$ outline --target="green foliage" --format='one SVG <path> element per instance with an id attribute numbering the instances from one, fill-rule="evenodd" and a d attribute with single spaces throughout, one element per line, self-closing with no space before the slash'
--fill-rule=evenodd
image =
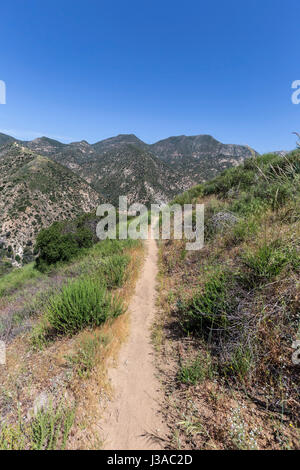
<path id="1" fill-rule="evenodd" d="M 248 217 L 248 216 L 252 216 L 256 215 L 258 217 L 266 211 L 270 204 L 270 201 L 267 199 L 263 199 L 254 197 L 252 193 L 245 192 L 241 192 L 238 198 L 233 200 L 229 208 L 233 213 L 237 213 L 240 215 Z"/>
<path id="2" fill-rule="evenodd" d="M 130 260 L 130 256 L 125 254 L 121 255 L 120 254 L 116 254 L 111 256 L 104 259 L 99 269 L 100 273 L 104 276 L 106 283 L 107 287 L 110 288 L 121 287 L 125 279 L 126 269 L 128 265 Z"/>
<path id="3" fill-rule="evenodd" d="M 16 424 L 2 424 L 0 427 L 0 450 L 61 450 L 65 449 L 69 434 L 74 422 L 75 414 L 74 408 L 63 406 L 62 401 L 56 408 L 51 404 L 45 409 L 40 409 L 34 417 L 28 422 L 24 421 L 19 413 L 19 417 Z"/>
<path id="4" fill-rule="evenodd" d="M 34 269 L 33 263 L 27 265 L 22 268 L 18 268 L 14 269 L 3 277 L 0 278 L 0 298 L 9 295 L 15 291 L 19 289 L 25 284 L 30 281 L 42 277 L 40 273 Z"/>
<path id="5" fill-rule="evenodd" d="M 231 190 L 237 186 L 242 189 L 247 188 L 254 183 L 256 174 L 255 170 L 247 170 L 241 166 L 236 166 L 238 167 L 231 168 L 223 172 L 213 180 L 204 185 L 204 195 L 219 194 L 224 196 Z"/>
<path id="6" fill-rule="evenodd" d="M 0 450 L 26 450 L 26 443 L 25 430 L 22 421 L 20 410 L 18 410 L 18 420 L 15 425 L 11 424 L 3 423 L 0 427 Z"/>
<path id="7" fill-rule="evenodd" d="M 82 218 L 75 222 L 56 222 L 46 229 L 42 229 L 38 235 L 35 248 L 39 253 L 36 263 L 37 268 L 42 272 L 46 270 L 48 266 L 63 261 L 68 261 L 76 256 L 81 248 L 87 248 L 92 246 L 94 240 L 92 231 L 89 228 L 82 225 Z"/>
<path id="8" fill-rule="evenodd" d="M 47 320 L 56 334 L 72 335 L 86 327 L 93 327 L 98 326 L 104 322 L 109 318 L 115 318 L 124 312 L 124 308 L 122 302 L 111 296 L 103 285 L 97 280 L 90 278 L 85 279 L 79 279 L 71 282 L 62 288 L 62 291 L 50 298 L 46 311 Z"/>
<path id="9" fill-rule="evenodd" d="M 216 271 L 205 284 L 203 292 L 196 292 L 187 302 L 180 306 L 179 313 L 183 320 L 184 328 L 189 331 L 201 334 L 206 334 L 214 329 L 226 330 L 228 323 L 227 315 L 232 309 L 232 304 L 233 300 L 230 297 L 228 287 L 230 283 L 230 275 L 222 271 Z"/>
<path id="10" fill-rule="evenodd" d="M 259 228 L 259 221 L 255 218 L 243 218 L 236 223 L 228 233 L 226 236 L 226 240 L 227 244 L 232 244 L 237 245 L 242 242 L 250 238 L 258 232 Z"/>
<path id="11" fill-rule="evenodd" d="M 263 243 L 255 252 L 249 251 L 242 256 L 242 261 L 246 269 L 246 271 L 242 274 L 242 278 L 245 283 L 252 287 L 258 286 L 271 280 L 277 276 L 287 266 L 297 269 L 300 264 L 300 258 L 296 250 L 287 246 L 282 248 L 280 241 L 276 241 L 269 244 Z"/>
<path id="12" fill-rule="evenodd" d="M 204 187 L 202 184 L 200 184 L 193 187 L 187 191 L 179 195 L 174 198 L 171 204 L 178 204 L 182 206 L 185 204 L 192 204 L 195 200 L 197 198 L 202 196 Z"/>
<path id="13" fill-rule="evenodd" d="M 51 404 L 47 410 L 42 409 L 38 411 L 36 415 L 32 420 L 30 424 L 31 438 L 31 448 L 34 450 L 63 450 L 65 448 L 69 434 L 74 422 L 75 414 L 75 409 L 65 408 L 61 405 L 60 405 L 55 409 Z"/>
<path id="14" fill-rule="evenodd" d="M 47 345 L 49 340 L 48 336 L 49 336 L 48 328 L 49 330 L 49 324 L 46 317 L 42 317 L 35 325 L 32 330 L 31 333 L 30 339 L 32 347 L 36 351 L 44 349 Z"/>
<path id="15" fill-rule="evenodd" d="M 45 265 L 50 265 L 62 261 L 67 261 L 74 257 L 78 253 L 79 247 L 73 234 L 71 233 L 66 234 L 62 233 L 62 226 L 60 223 L 56 222 L 49 228 L 41 230 L 37 238 L 36 247 L 39 251 L 39 256 L 37 260 L 37 268 L 41 271 L 45 270 Z"/>
<path id="16" fill-rule="evenodd" d="M 195 385 L 200 382 L 208 378 L 212 379 L 215 373 L 212 361 L 210 354 L 207 352 L 198 355 L 194 360 L 182 364 L 178 373 L 178 380 L 182 383 L 190 385 Z"/>
<path id="17" fill-rule="evenodd" d="M 204 195 L 209 195 L 214 194 L 231 201 L 231 211 L 246 215 L 251 214 L 258 214 L 262 212 L 268 207 L 276 210 L 283 206 L 288 200 L 291 200 L 299 194 L 300 176 L 300 152 L 296 151 L 284 158 L 274 154 L 267 154 L 256 158 L 246 159 L 243 165 L 238 166 L 225 171 L 211 181 L 205 183 L 203 190 Z"/>
<path id="18" fill-rule="evenodd" d="M 225 364 L 223 364 L 220 373 L 226 376 L 231 376 L 239 378 L 240 382 L 243 382 L 251 377 L 251 374 L 255 367 L 255 358 L 250 348 L 246 346 L 238 345 L 231 354 L 230 360 Z"/>

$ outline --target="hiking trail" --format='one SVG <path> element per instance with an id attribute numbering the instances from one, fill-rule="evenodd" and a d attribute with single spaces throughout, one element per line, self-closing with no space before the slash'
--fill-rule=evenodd
<path id="1" fill-rule="evenodd" d="M 101 424 L 104 444 L 102 449 L 111 450 L 158 450 L 163 448 L 163 438 L 166 433 L 166 426 L 160 413 L 160 385 L 154 363 L 154 349 L 151 343 L 151 327 L 155 314 L 156 283 L 158 255 L 157 242 L 150 237 L 145 241 L 147 250 L 145 261 L 136 285 L 135 291 L 128 308 L 130 317 L 129 336 L 120 348 L 117 366 L 109 368 L 108 375 L 113 391 L 113 396 L 107 406 Z"/>

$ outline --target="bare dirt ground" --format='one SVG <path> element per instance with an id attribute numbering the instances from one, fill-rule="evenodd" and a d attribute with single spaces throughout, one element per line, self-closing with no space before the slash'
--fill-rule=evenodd
<path id="1" fill-rule="evenodd" d="M 151 326 L 154 319 L 155 309 L 157 265 L 157 246 L 155 240 L 150 239 L 145 242 L 147 246 L 146 258 L 141 275 L 137 282 L 135 293 L 129 305 L 130 323 L 129 336 L 121 348 L 117 366 L 109 368 L 108 375 L 113 391 L 113 398 L 109 401 L 100 425 L 103 431 L 103 448 L 109 450 L 142 450 L 146 449 L 155 450 L 164 448 L 164 439 L 168 430 L 161 414 L 160 405 L 162 398 L 161 385 L 158 379 L 154 363 L 154 351 L 151 341 Z"/>

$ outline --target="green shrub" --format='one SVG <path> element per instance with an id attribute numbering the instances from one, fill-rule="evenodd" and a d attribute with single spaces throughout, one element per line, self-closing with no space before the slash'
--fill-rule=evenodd
<path id="1" fill-rule="evenodd" d="M 259 227 L 258 223 L 256 219 L 241 219 L 233 226 L 231 231 L 227 234 L 226 239 L 227 244 L 238 244 L 252 237 L 258 231 Z"/>
<path id="2" fill-rule="evenodd" d="M 203 194 L 203 184 L 200 184 L 193 187 L 187 191 L 179 195 L 172 201 L 170 205 L 177 204 L 181 205 L 188 204 L 192 204 L 197 198 L 202 196 Z"/>
<path id="3" fill-rule="evenodd" d="M 295 151 L 284 158 L 274 154 L 267 154 L 256 158 L 246 159 L 244 164 L 224 171 L 214 179 L 204 184 L 203 191 L 204 195 L 215 194 L 224 198 L 234 199 L 231 210 L 246 214 L 260 211 L 269 206 L 275 209 L 279 208 L 289 200 L 292 200 L 299 189 L 300 163 L 300 151 Z"/>
<path id="4" fill-rule="evenodd" d="M 233 201 L 230 206 L 230 211 L 240 214 L 244 216 L 250 216 L 248 215 L 255 216 L 253 215 L 260 216 L 267 209 L 270 204 L 269 199 L 265 199 L 253 196 L 251 192 L 242 192 L 237 200 Z"/>
<path id="5" fill-rule="evenodd" d="M 37 238 L 36 247 L 39 251 L 39 256 L 37 260 L 37 268 L 42 271 L 46 265 L 50 265 L 62 261 L 67 261 L 74 257 L 78 253 L 79 247 L 74 234 L 70 233 L 64 234 L 62 231 L 62 225 L 56 221 L 53 225 L 46 229 L 41 230 Z"/>
<path id="6" fill-rule="evenodd" d="M 267 282 L 276 277 L 282 271 L 285 266 L 290 265 L 291 268 L 297 268 L 299 265 L 299 255 L 295 250 L 288 247 L 282 247 L 279 242 L 276 241 L 269 244 L 265 243 L 254 252 L 249 251 L 242 256 L 242 261 L 247 271 L 242 274 L 242 278 L 249 286 L 254 287 Z"/>
<path id="7" fill-rule="evenodd" d="M 47 320 L 55 332 L 59 334 L 73 335 L 87 326 L 93 327 L 98 326 L 110 318 L 116 317 L 125 311 L 121 302 L 110 295 L 104 286 L 100 284 L 99 280 L 88 278 L 86 279 L 79 279 L 71 282 L 62 288 L 61 292 L 53 296 L 49 301 L 46 311 Z"/>
<path id="8" fill-rule="evenodd" d="M 43 409 L 39 410 L 36 415 L 29 421 L 24 421 L 21 416 L 20 411 L 18 420 L 16 424 L 4 424 L 0 425 L 0 450 L 61 450 L 65 449 L 69 434 L 74 422 L 75 414 L 75 409 L 65 406 L 61 403 L 55 408 L 51 403 L 47 408 L 47 410 Z"/>
<path id="9" fill-rule="evenodd" d="M 293 197 L 294 191 L 293 185 L 289 182 L 283 182 L 279 185 L 277 180 L 273 183 L 267 184 L 260 184 L 253 188 L 253 197 L 256 198 L 267 201 L 272 208 L 274 210 L 280 207 Z"/>
<path id="10" fill-rule="evenodd" d="M 75 414 L 75 410 L 70 408 L 64 407 L 60 404 L 56 409 L 51 404 L 47 410 L 42 409 L 38 411 L 37 415 L 33 418 L 30 424 L 30 438 L 31 444 L 30 446 L 32 450 L 64 450 L 66 445 L 69 434 L 74 422 Z"/>
<path id="11" fill-rule="evenodd" d="M 207 353 L 205 354 L 200 354 L 193 360 L 186 363 L 182 364 L 178 373 L 178 380 L 182 383 L 191 385 L 195 385 L 200 382 L 208 378 L 213 378 L 214 374 L 214 370 L 212 360 L 210 355 Z"/>
<path id="12" fill-rule="evenodd" d="M 231 190 L 236 187 L 238 187 L 241 189 L 246 189 L 254 183 L 255 179 L 256 172 L 251 169 L 246 169 L 242 166 L 236 166 L 238 167 L 231 168 L 223 172 L 213 180 L 205 184 L 203 192 L 204 192 L 204 195 L 219 194 L 225 196 Z"/>
<path id="13" fill-rule="evenodd" d="M 216 271 L 205 284 L 203 292 L 196 292 L 190 300 L 182 305 L 179 309 L 179 313 L 183 320 L 183 325 L 186 330 L 202 334 L 210 332 L 214 329 L 226 330 L 228 323 L 228 313 L 233 309 L 233 300 L 229 293 L 230 278 L 228 274 L 222 271 Z"/>
<path id="14" fill-rule="evenodd" d="M 108 288 L 121 287 L 125 279 L 126 269 L 129 263 L 130 259 L 130 255 L 122 255 L 116 254 L 104 259 L 101 265 L 100 270 L 101 274 L 103 274 Z"/>
<path id="15" fill-rule="evenodd" d="M 80 227 L 77 231 L 75 235 L 75 237 L 77 244 L 79 248 L 87 248 L 92 246 L 93 244 L 93 235 L 91 231 L 88 228 L 84 227 Z"/>
<path id="16" fill-rule="evenodd" d="M 58 222 L 53 223 L 50 227 L 41 230 L 38 235 L 36 241 L 35 250 L 39 255 L 36 261 L 36 267 L 41 271 L 45 271 L 49 265 L 70 260 L 76 256 L 81 248 L 90 248 L 97 240 L 96 236 L 94 232 L 97 221 L 95 217 L 88 214 L 72 221 Z"/>

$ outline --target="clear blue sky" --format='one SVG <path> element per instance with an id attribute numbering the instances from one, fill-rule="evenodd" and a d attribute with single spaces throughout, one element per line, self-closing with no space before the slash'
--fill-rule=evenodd
<path id="1" fill-rule="evenodd" d="M 5 80 L 7 87 L 7 105 L 0 105 L 0 131 L 12 134 L 20 138 L 34 138 L 40 135 L 46 135 L 64 141 L 85 139 L 93 142 L 121 133 L 134 133 L 148 143 L 173 135 L 209 134 L 226 143 L 249 144 L 259 151 L 295 148 L 295 139 L 290 132 L 300 129 L 300 105 L 291 104 L 291 83 L 300 78 L 299 43 L 300 0 L 217 0 L 213 1 L 167 0 L 105 0 L 12 0 L 1 3 L 0 54 L 0 80 Z"/>

